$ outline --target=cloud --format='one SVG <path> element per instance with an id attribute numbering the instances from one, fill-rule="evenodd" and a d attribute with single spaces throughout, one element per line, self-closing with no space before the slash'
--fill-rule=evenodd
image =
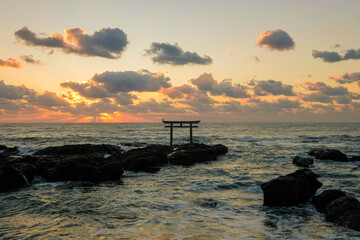
<path id="1" fill-rule="evenodd" d="M 9 99 L 9 100 L 22 99 L 25 97 L 23 96 L 32 96 L 36 94 L 36 92 L 35 91 L 24 86 L 20 86 L 8 85 L 2 80 L 0 80 L 0 98 Z"/>
<path id="2" fill-rule="evenodd" d="M 183 99 L 192 96 L 197 93 L 197 90 L 193 87 L 187 84 L 183 84 L 183 85 L 177 87 L 163 88 L 161 92 L 165 95 L 166 95 L 173 99 Z"/>
<path id="3" fill-rule="evenodd" d="M 263 46 L 271 50 L 280 50 L 278 51 L 289 50 L 294 49 L 295 45 L 294 41 L 293 40 L 289 35 L 289 34 L 284 31 L 279 29 L 279 30 L 270 31 L 266 31 L 261 33 L 261 37 L 257 39 L 257 45 L 261 46 L 262 47 Z"/>
<path id="4" fill-rule="evenodd" d="M 234 98 L 248 98 L 250 97 L 248 93 L 247 92 L 248 88 L 239 84 L 234 84 L 228 79 L 223 80 L 219 82 L 213 78 L 212 74 L 206 73 L 204 73 L 195 79 L 191 79 L 190 82 L 195 85 L 197 89 L 210 92 L 211 95 L 216 96 L 223 95 Z"/>
<path id="5" fill-rule="evenodd" d="M 131 71 L 117 72 L 109 72 L 109 71 L 99 74 L 97 74 L 91 79 L 96 82 L 103 84 L 104 88 L 110 93 L 127 92 L 137 91 L 140 92 L 154 92 L 159 90 L 162 88 L 166 88 L 171 87 L 170 80 L 170 78 L 166 76 L 166 74 L 161 72 L 157 73 L 152 73 L 146 70 L 142 70 L 138 72 Z"/>
<path id="6" fill-rule="evenodd" d="M 312 55 L 315 58 L 319 58 L 323 60 L 325 62 L 337 62 L 342 60 L 342 57 L 336 52 L 321 51 L 313 50 Z"/>
<path id="7" fill-rule="evenodd" d="M 92 99 L 93 98 L 103 98 L 110 97 L 110 95 L 106 89 L 105 88 L 89 81 L 85 83 L 77 83 L 72 81 L 68 81 L 66 82 L 60 83 L 60 86 L 64 88 L 69 88 L 80 94 L 81 96 Z"/>
<path id="8" fill-rule="evenodd" d="M 265 96 L 270 94 L 275 96 L 280 95 L 289 96 L 293 96 L 295 95 L 293 91 L 293 86 L 285 84 L 284 85 L 281 81 L 269 80 L 264 80 L 254 81 L 254 80 L 249 83 L 249 85 L 254 86 L 253 88 L 254 92 L 257 96 Z"/>
<path id="9" fill-rule="evenodd" d="M 301 98 L 303 101 L 312 102 L 329 103 L 332 103 L 333 101 L 332 97 L 325 95 L 321 93 L 313 93 L 309 94 L 305 94 L 301 96 Z"/>
<path id="10" fill-rule="evenodd" d="M 40 60 L 35 60 L 33 57 L 33 55 L 24 55 L 20 57 L 24 62 L 32 64 L 41 64 Z"/>
<path id="11" fill-rule="evenodd" d="M 128 43 L 126 34 L 120 28 L 104 28 L 91 35 L 87 34 L 82 28 L 74 28 L 66 29 L 64 35 L 58 33 L 52 34 L 48 37 L 40 37 L 26 27 L 24 27 L 15 32 L 15 36 L 20 40 L 24 41 L 28 45 L 62 49 L 64 53 L 72 53 L 84 56 L 95 56 L 113 59 L 119 58 L 124 50 Z"/>
<path id="12" fill-rule="evenodd" d="M 3 60 L 1 57 L 0 60 L 0 67 L 16 68 L 17 69 L 21 68 L 21 64 L 20 62 L 15 60 L 15 59 L 10 58 L 7 60 Z"/>
<path id="13" fill-rule="evenodd" d="M 337 83 L 342 84 L 350 84 L 356 82 L 360 87 L 360 72 L 351 72 L 353 73 L 348 73 L 337 75 L 330 75 L 329 77 L 330 79 L 334 79 Z"/>
<path id="14" fill-rule="evenodd" d="M 33 95 L 29 98 L 26 100 L 31 104 L 47 108 L 55 107 L 68 106 L 70 105 L 66 100 L 56 95 L 55 93 L 46 91 L 44 94 L 41 94 Z"/>
<path id="15" fill-rule="evenodd" d="M 304 88 L 310 91 L 316 92 L 327 96 L 338 96 L 350 94 L 347 88 L 339 86 L 340 87 L 333 87 L 329 86 L 322 82 L 313 82 L 315 83 L 310 82 L 306 82 L 301 85 L 304 87 Z"/>
<path id="16" fill-rule="evenodd" d="M 208 56 L 201 57 L 195 52 L 191 52 L 182 50 L 177 44 L 173 45 L 166 43 L 160 43 L 154 42 L 150 45 L 150 49 L 145 50 L 145 53 L 150 56 L 153 56 L 151 60 L 155 63 L 162 64 L 178 65 L 195 64 L 206 65 L 212 63 L 212 59 Z"/>
<path id="17" fill-rule="evenodd" d="M 351 50 L 346 50 L 345 54 L 342 56 L 337 52 L 333 52 L 323 51 L 313 50 L 312 55 L 315 58 L 319 58 L 323 60 L 325 62 L 329 62 L 329 63 L 342 61 L 349 60 L 351 59 L 356 60 L 360 59 L 360 49 L 354 50 L 356 49 L 349 49 Z"/>

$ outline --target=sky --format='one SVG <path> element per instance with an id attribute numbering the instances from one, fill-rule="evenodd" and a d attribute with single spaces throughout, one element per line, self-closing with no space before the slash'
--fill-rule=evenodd
<path id="1" fill-rule="evenodd" d="M 205 0 L 189 1 L 141 0 L 124 1 L 118 0 L 38 1 L 20 0 L 16 1 L 0 0 L 0 122 L 160 122 L 162 118 L 169 120 L 201 120 L 207 122 L 359 122 L 360 114 L 360 0 L 302 0 Z"/>

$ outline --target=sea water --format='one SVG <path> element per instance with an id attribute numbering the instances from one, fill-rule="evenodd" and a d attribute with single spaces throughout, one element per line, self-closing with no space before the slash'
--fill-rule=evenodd
<path id="1" fill-rule="evenodd" d="M 166 165 L 158 173 L 141 173 L 125 172 L 120 181 L 95 184 L 84 182 L 61 182 L 49 183 L 37 178 L 33 184 L 12 192 L 0 193 L 0 239 L 6 239 L 360 239 L 360 233 L 331 223 L 309 203 L 303 204 L 293 207 L 262 207 L 263 195 L 260 184 L 300 168 L 292 164 L 293 156 L 307 156 L 307 152 L 312 148 L 324 147 L 337 149 L 349 155 L 360 155 L 360 123 L 200 123 L 199 128 L 193 130 L 194 142 L 209 144 L 223 144 L 229 148 L 229 152 L 214 162 L 202 163 L 189 167 Z M 67 123 L 65 124 L 0 124 L 0 144 L 20 147 L 20 154 L 30 154 L 45 147 L 69 144 L 89 143 L 98 144 L 115 144 L 127 150 L 132 149 L 129 145 L 142 146 L 149 144 L 169 144 L 169 129 L 158 123 L 111 123 L 77 124 Z M 360 199 L 360 170 L 353 170 L 360 162 L 340 162 L 315 160 L 312 170 L 320 176 L 319 180 L 324 184 L 316 193 L 320 193 L 327 189 L 338 189 L 344 191 L 349 195 Z M 189 142 L 189 129 L 175 128 L 174 133 L 174 144 L 182 144 Z"/>

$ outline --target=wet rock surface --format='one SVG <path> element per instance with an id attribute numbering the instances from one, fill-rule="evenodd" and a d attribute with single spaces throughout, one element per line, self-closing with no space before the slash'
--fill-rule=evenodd
<path id="1" fill-rule="evenodd" d="M 343 192 L 339 190 L 327 190 L 314 197 L 311 202 L 315 207 L 318 211 L 324 213 L 326 208 L 329 203 L 341 197 L 345 196 L 347 195 Z"/>
<path id="2" fill-rule="evenodd" d="M 293 164 L 303 167 L 308 167 L 315 162 L 314 161 L 312 158 L 306 157 L 295 156 L 293 159 Z"/>
<path id="3" fill-rule="evenodd" d="M 329 160 L 345 162 L 349 161 L 349 159 L 347 155 L 338 150 L 334 149 L 316 148 L 317 149 L 312 149 L 307 153 L 312 156 L 313 156 L 317 159 L 322 160 Z"/>
<path id="4" fill-rule="evenodd" d="M 227 148 L 222 145 L 217 145 L 211 146 L 203 144 L 183 145 L 173 148 L 163 145 L 153 145 L 124 152 L 117 146 L 104 144 L 100 145 L 86 144 L 79 144 L 54 147 L 49 147 L 38 151 L 32 155 L 18 156 L 19 152 L 17 148 L 7 148 L 1 153 L 0 170 L 0 191 L 6 191 L 14 188 L 18 188 L 26 185 L 34 180 L 35 176 L 40 176 L 48 181 L 54 182 L 61 181 L 82 181 L 97 182 L 118 180 L 125 170 L 151 172 L 156 172 L 160 170 L 163 165 L 170 163 L 180 165 L 190 165 L 200 162 L 216 160 L 217 156 L 227 152 Z M 104 156 L 110 156 L 105 159 Z"/>
<path id="5" fill-rule="evenodd" d="M 360 231 L 360 202 L 356 198 L 348 196 L 344 196 L 330 202 L 327 206 L 325 212 L 327 220 L 342 226 L 345 226 L 355 230 Z"/>
<path id="6" fill-rule="evenodd" d="M 325 213 L 326 219 L 329 221 L 342 226 L 348 227 L 355 230 L 360 231 L 360 203 L 357 199 L 353 197 L 347 196 L 345 192 L 338 190 L 330 189 L 332 190 L 327 190 L 320 194 L 316 196 L 312 199 L 312 203 L 319 212 Z"/>
<path id="7" fill-rule="evenodd" d="M 261 185 L 264 195 L 264 199 L 263 206 L 293 206 L 309 201 L 312 196 L 316 193 L 317 189 L 321 187 L 322 183 L 317 180 L 319 176 L 309 169 L 302 169 L 296 171 L 293 173 L 283 176 L 277 178 L 264 183 Z"/>

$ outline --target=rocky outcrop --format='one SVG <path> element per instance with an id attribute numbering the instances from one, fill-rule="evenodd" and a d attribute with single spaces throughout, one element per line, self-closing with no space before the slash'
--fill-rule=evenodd
<path id="1" fill-rule="evenodd" d="M 322 183 L 317 180 L 319 176 L 313 172 L 309 169 L 302 169 L 296 171 L 293 173 L 283 176 L 277 178 L 262 184 L 261 187 L 263 191 L 264 195 L 264 199 L 263 206 L 292 206 L 309 201 L 310 197 L 314 196 L 318 188 L 322 187 Z"/>
<path id="2" fill-rule="evenodd" d="M 345 226 L 355 230 L 360 231 L 360 202 L 356 198 L 348 196 L 344 196 L 330 202 L 327 206 L 325 212 L 327 220 L 342 226 Z"/>
<path id="3" fill-rule="evenodd" d="M 143 148 L 134 149 L 124 153 L 113 155 L 106 160 L 113 163 L 118 163 L 122 166 L 124 170 L 128 170 L 137 172 L 141 171 L 148 172 L 155 172 L 159 171 L 161 166 L 168 163 L 167 155 L 173 150 L 170 146 L 158 145 L 151 145 Z"/>
<path id="4" fill-rule="evenodd" d="M 220 145 L 211 146 L 202 144 L 187 145 L 178 146 L 174 149 L 168 146 L 160 145 L 150 145 L 144 148 L 134 149 L 125 153 L 117 146 L 104 144 L 100 145 L 82 144 L 53 147 L 49 147 L 38 151 L 34 155 L 21 156 L 17 156 L 17 147 L 10 150 L 3 154 L 3 161 L 0 161 L 0 191 L 5 191 L 13 188 L 17 188 L 32 182 L 35 176 L 40 176 L 45 179 L 52 182 L 61 181 L 84 181 L 95 182 L 119 180 L 119 177 L 123 174 L 124 170 L 152 172 L 159 171 L 162 166 L 169 163 L 188 165 L 200 162 L 216 160 L 217 155 L 227 153 L 227 147 Z M 105 155 L 111 155 L 107 158 L 104 158 Z"/>
<path id="5" fill-rule="evenodd" d="M 317 148 L 315 149 L 311 149 L 308 153 L 309 155 L 314 156 L 315 156 L 316 159 L 323 160 L 329 160 L 345 162 L 349 161 L 349 159 L 347 155 L 338 150 L 334 149 L 327 149 L 321 148 Z"/>
<path id="6" fill-rule="evenodd" d="M 327 190 L 314 197 L 311 202 L 315 207 L 318 211 L 324 213 L 326 208 L 329 203 L 341 197 L 342 197 L 347 195 L 343 192 L 338 190 Z"/>
<path id="7" fill-rule="evenodd" d="M 293 164 L 303 167 L 308 167 L 315 162 L 314 161 L 312 158 L 306 157 L 295 156 L 293 159 Z"/>
<path id="8" fill-rule="evenodd" d="M 312 200 L 312 202 L 317 210 L 325 214 L 327 220 L 334 223 L 338 225 L 345 226 L 355 230 L 360 231 L 360 202 L 356 198 L 348 196 L 343 191 L 333 190 L 327 190 L 319 195 L 315 196 Z"/>
<path id="9" fill-rule="evenodd" d="M 7 146 L 3 145 L 0 145 L 0 151 L 3 150 L 7 149 Z"/>
<path id="10" fill-rule="evenodd" d="M 212 146 L 207 145 L 203 144 L 188 144 L 176 147 L 173 152 L 169 155 L 169 161 L 171 164 L 188 166 L 196 163 L 208 161 L 212 161 L 216 160 L 218 155 L 222 155 L 227 153 L 228 149 L 224 146 L 220 144 Z"/>
<path id="11" fill-rule="evenodd" d="M 91 144 L 76 144 L 74 145 L 68 145 L 60 146 L 48 147 L 44 149 L 38 151 L 33 154 L 34 155 L 59 155 L 63 156 L 66 155 L 98 155 L 111 154 L 109 155 L 115 154 L 123 152 L 122 151 L 118 146 L 106 144 L 97 145 Z"/>

